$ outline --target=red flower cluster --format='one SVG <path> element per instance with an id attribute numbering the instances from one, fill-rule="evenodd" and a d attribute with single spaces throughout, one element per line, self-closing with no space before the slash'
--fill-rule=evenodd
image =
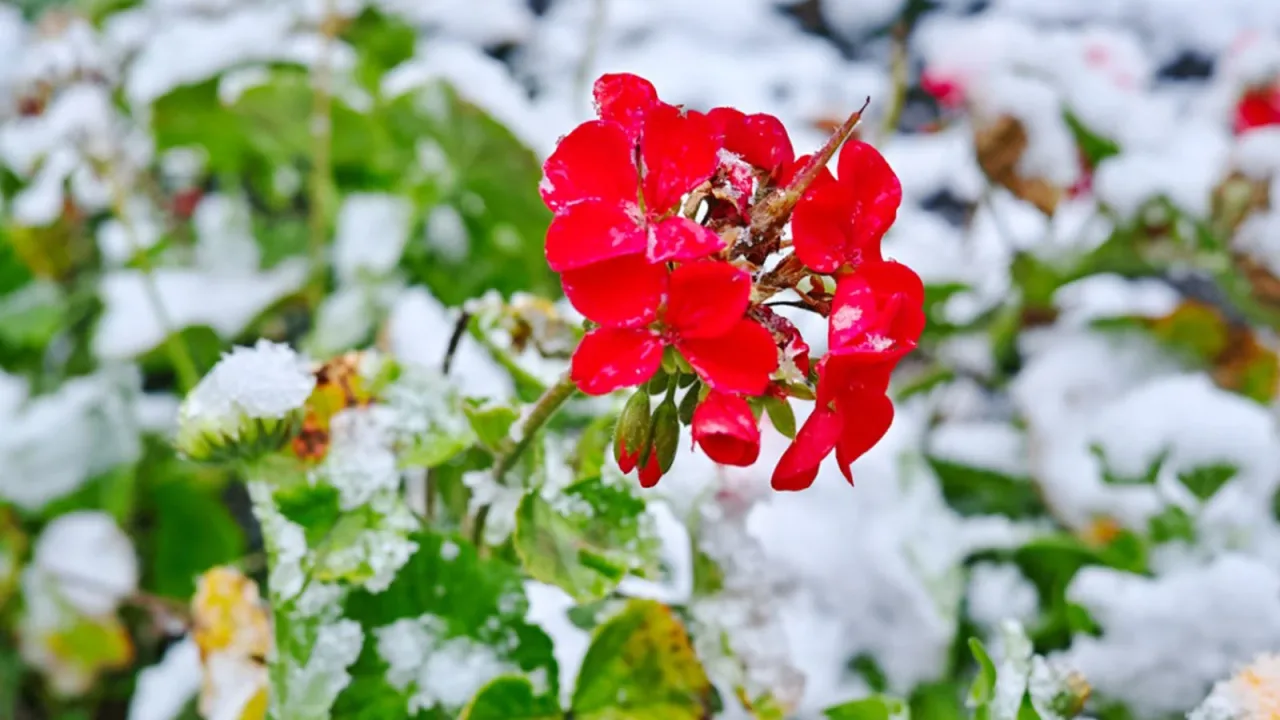
<path id="1" fill-rule="evenodd" d="M 1243 94 L 1236 105 L 1234 124 L 1234 132 L 1238 135 L 1255 128 L 1280 125 L 1280 80 L 1274 84 L 1250 89 Z"/>
<path id="2" fill-rule="evenodd" d="M 595 395 L 642 385 L 619 421 L 615 453 L 624 472 L 639 468 L 642 485 L 651 486 L 670 468 L 681 423 L 692 426 L 693 441 L 718 463 L 745 466 L 756 462 L 760 445 L 759 417 L 764 402 L 817 398 L 817 407 L 779 463 L 772 480 L 776 489 L 797 490 L 812 484 L 821 461 L 834 450 L 847 478 L 850 464 L 885 435 L 894 412 L 886 393 L 891 369 L 915 344 L 924 326 L 922 283 L 908 267 L 882 259 L 879 242 L 895 218 L 902 197 L 898 178 L 871 145 L 849 139 L 858 116 L 852 116 L 819 153 L 798 158 L 779 119 L 723 107 L 702 113 L 663 103 L 651 83 L 630 74 L 601 76 L 594 89 L 598 119 L 582 123 L 563 139 L 545 164 L 541 195 L 555 215 L 546 237 L 547 262 L 560 274 L 567 299 L 592 325 L 572 358 L 571 377 L 583 392 Z M 766 301 L 784 291 L 793 292 L 798 304 L 829 318 L 829 354 L 811 364 L 809 346 L 792 323 L 771 310 Z M 649 394 L 666 396 L 650 414 Z M 836 176 L 825 168 L 839 149 Z M 674 394 L 687 387 L 678 410 Z"/>

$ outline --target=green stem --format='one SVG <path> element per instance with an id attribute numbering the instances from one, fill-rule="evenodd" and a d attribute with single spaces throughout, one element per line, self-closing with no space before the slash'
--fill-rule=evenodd
<path id="1" fill-rule="evenodd" d="M 538 399 L 528 415 L 519 427 L 520 437 L 508 451 L 500 455 L 495 462 L 493 471 L 495 481 L 502 484 L 506 474 L 510 471 L 523 453 L 527 450 L 538 433 L 562 406 L 568 400 L 577 392 L 577 387 L 566 373 Z M 477 511 L 472 528 L 472 537 L 477 548 L 483 548 L 484 533 L 491 506 L 486 504 Z"/>

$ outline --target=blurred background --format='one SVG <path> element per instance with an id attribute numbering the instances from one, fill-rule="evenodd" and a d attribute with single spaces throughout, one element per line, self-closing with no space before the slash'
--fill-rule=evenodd
<path id="1" fill-rule="evenodd" d="M 752 610 L 737 621 L 755 672 L 795 718 L 877 691 L 905 697 L 924 720 L 957 717 L 972 669 L 966 638 L 995 638 L 1003 620 L 1022 622 L 1035 647 L 1088 680 L 1090 716 L 1105 720 L 1181 718 L 1259 653 L 1280 651 L 1280 344 L 1280 1 L 1266 0 L 87 0 L 0 2 L 0 718 L 193 718 L 199 663 L 164 654 L 186 632 L 184 613 L 199 574 L 220 563 L 260 564 L 261 538 L 235 473 L 187 464 L 169 448 L 179 400 L 231 345 L 280 339 L 317 358 L 374 346 L 409 364 L 438 365 L 467 300 L 561 295 L 540 244 L 550 218 L 537 193 L 541 163 L 566 131 L 591 116 L 590 85 L 601 72 L 634 72 L 655 83 L 664 100 L 702 110 L 724 105 L 778 115 L 803 153 L 871 98 L 858 135 L 881 149 L 903 182 L 904 202 L 884 249 L 925 278 L 930 327 L 892 386 L 899 413 L 886 441 L 856 464 L 854 490 L 830 467 L 807 493 L 772 495 L 767 478 L 787 439 L 770 430 L 757 468 L 725 470 L 683 447 L 672 473 L 645 496 L 668 554 L 689 553 L 684 524 L 715 490 L 716 518 L 742 529 L 742 555 L 720 559 Z M 523 376 L 556 377 L 564 357 L 512 360 L 468 338 L 460 345 L 453 380 L 468 395 L 517 397 Z M 568 596 L 530 586 L 531 616 L 553 636 L 562 674 L 581 662 L 582 632 L 567 620 Z M 1272 707 L 1280 696 L 1280 670 L 1236 685 L 1238 707 Z M 688 557 L 648 591 L 676 601 L 690 590 Z M 139 679 L 165 657 L 171 674 Z"/>

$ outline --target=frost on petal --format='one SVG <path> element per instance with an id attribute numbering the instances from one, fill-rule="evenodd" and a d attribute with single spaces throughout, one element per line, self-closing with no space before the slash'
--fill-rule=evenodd
<path id="1" fill-rule="evenodd" d="M 571 305 L 587 319 L 608 327 L 630 327 L 647 324 L 657 317 L 658 310 L 667 292 L 667 271 L 663 266 L 650 264 L 640 255 L 631 255 L 602 262 L 565 272 L 561 278 L 565 295 Z"/>
<path id="2" fill-rule="evenodd" d="M 889 397 L 876 390 L 859 388 L 853 391 L 844 393 L 837 401 L 843 424 L 836 450 L 838 466 L 848 482 L 853 485 L 851 464 L 875 446 L 885 435 L 892 424 L 895 412 L 893 404 Z"/>
<path id="3" fill-rule="evenodd" d="M 770 374 L 778 367 L 778 353 L 772 336 L 760 323 L 742 317 L 723 334 L 712 337 L 681 338 L 677 343 L 678 348 L 689 363 L 708 386 L 716 390 L 753 396 L 762 394 L 768 386 Z"/>
<path id="4" fill-rule="evenodd" d="M 600 121 L 588 121 L 577 127 L 562 139 L 543 166 L 543 177 L 539 189 L 545 203 L 554 212 L 559 212 L 570 205 L 588 200 L 598 200 L 610 205 L 635 202 L 638 196 L 639 180 L 633 157 L 633 145 L 622 128 L 616 124 Z"/>
<path id="5" fill-rule="evenodd" d="M 834 350 L 858 342 L 867 330 L 875 326 L 877 319 L 877 295 L 875 290 L 861 274 L 842 277 L 838 283 L 829 318 L 828 331 L 828 347 Z"/>
<path id="6" fill-rule="evenodd" d="M 563 272 L 622 256 L 645 252 L 648 244 L 646 233 L 627 206 L 604 200 L 592 200 L 573 205 L 556 215 L 547 231 L 545 251 L 549 266 L 556 272 Z"/>
<path id="7" fill-rule="evenodd" d="M 571 379 L 585 394 L 602 395 L 619 388 L 636 386 L 650 379 L 660 366 L 664 347 L 661 339 L 644 329 L 599 328 L 586 334 L 573 355 L 571 363 Z"/>
<path id="8" fill-rule="evenodd" d="M 751 276 L 745 271 L 725 262 L 696 262 L 682 265 L 671 274 L 668 305 L 664 319 L 682 338 L 710 338 L 722 335 L 735 327 L 742 318 L 748 304 L 751 290 Z"/>
<path id="9" fill-rule="evenodd" d="M 783 454 L 774 470 L 771 483 L 773 489 L 781 491 L 797 491 L 807 489 L 816 478 L 822 461 L 829 455 L 838 442 L 842 424 L 840 416 L 829 408 L 817 407 L 800 429 L 796 437 Z"/>
<path id="10" fill-rule="evenodd" d="M 720 143 L 713 124 L 705 114 L 682 110 L 673 106 L 661 105 L 651 111 L 645 119 L 641 141 L 642 183 L 646 212 L 650 217 L 659 216 L 676 206 L 684 195 L 711 177 L 717 166 Z"/>
<path id="11" fill-rule="evenodd" d="M 659 103 L 657 91 L 650 82 L 633 74 L 623 73 L 601 75 L 596 81 L 593 87 L 593 100 L 596 113 L 601 120 L 615 123 L 622 128 L 631 142 L 635 143 L 639 137 L 643 120 L 646 114 Z"/>
<path id="12" fill-rule="evenodd" d="M 719 392 L 711 392 L 695 409 L 692 419 L 692 435 L 694 440 L 713 461 L 724 465 L 749 466 L 755 462 L 760 453 L 760 430 L 748 403 L 740 397 Z"/>
<path id="13" fill-rule="evenodd" d="M 859 141 L 850 141 L 842 148 L 838 160 L 837 171 L 840 184 L 850 189 L 854 204 L 853 209 L 857 235 L 866 243 L 878 242 L 895 220 L 902 198 L 902 188 L 899 178 L 879 151 L 870 144 Z"/>
<path id="14" fill-rule="evenodd" d="M 748 164 L 776 176 L 782 169 L 795 162 L 794 150 L 785 128 L 779 119 L 771 115 L 761 113 L 748 115 L 728 108 L 716 108 L 708 114 L 723 123 L 723 140 L 724 148 L 740 157 Z"/>
<path id="15" fill-rule="evenodd" d="M 33 567 L 53 580 L 65 602 L 70 603 L 78 612 L 92 616 L 103 616 L 113 613 L 121 601 L 136 590 L 139 577 L 139 570 L 133 544 L 109 515 L 95 511 L 77 511 L 58 516 L 44 529 L 35 545 Z"/>
<path id="16" fill-rule="evenodd" d="M 673 217 L 662 221 L 650 228 L 646 257 L 650 262 L 657 263 L 674 260 L 681 261 L 700 259 L 719 252 L 725 248 L 725 241 L 713 231 L 687 218 L 681 217 Z"/>

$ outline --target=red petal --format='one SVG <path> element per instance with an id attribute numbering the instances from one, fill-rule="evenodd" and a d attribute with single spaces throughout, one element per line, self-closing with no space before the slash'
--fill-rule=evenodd
<path id="1" fill-rule="evenodd" d="M 596 81 L 593 88 L 594 105 L 597 115 L 603 120 L 613 122 L 622 127 L 631 142 L 635 143 L 639 137 L 643 120 L 646 114 L 659 103 L 657 91 L 650 82 L 633 74 L 619 73 L 602 75 Z"/>
<path id="2" fill-rule="evenodd" d="M 750 407 L 741 397 L 713 391 L 695 409 L 692 419 L 692 438 L 713 461 L 723 465 L 748 466 L 754 463 L 758 457 L 760 449 L 760 431 Z"/>
<path id="3" fill-rule="evenodd" d="M 630 255 L 564 272 L 561 277 L 565 295 L 572 305 L 588 319 L 601 325 L 613 327 L 631 327 L 648 324 L 654 320 L 667 292 L 667 272 L 664 267 L 651 265 L 640 255 Z"/>
<path id="4" fill-rule="evenodd" d="M 757 318 L 772 334 L 776 345 L 782 349 L 784 358 L 791 360 L 804 376 L 808 375 L 811 363 L 810 358 L 810 347 L 803 337 L 798 328 L 787 318 L 778 314 L 767 306 L 757 306 L 753 311 L 753 317 Z"/>
<path id="5" fill-rule="evenodd" d="M 741 116 L 726 123 L 724 137 L 724 147 L 755 167 L 766 171 L 775 177 L 795 160 L 793 147 L 784 126 L 778 118 L 762 113 Z"/>
<path id="6" fill-rule="evenodd" d="M 798 432 L 796 437 L 780 459 L 774 471 L 771 482 L 773 489 L 780 491 L 796 491 L 808 488 L 816 478 L 821 462 L 828 456 L 839 440 L 842 424 L 841 417 L 834 411 L 820 407 L 815 409 Z"/>
<path id="7" fill-rule="evenodd" d="M 722 194 L 730 200 L 741 219 L 749 216 L 749 207 L 754 197 L 755 191 L 755 172 L 751 166 L 735 156 L 721 157 L 721 163 L 717 181 Z"/>
<path id="8" fill-rule="evenodd" d="M 647 245 L 646 233 L 626 207 L 605 200 L 590 200 L 569 206 L 555 216 L 547 231 L 545 251 L 549 266 L 556 272 L 562 272 L 622 256 L 643 253 Z"/>
<path id="9" fill-rule="evenodd" d="M 705 258 L 724 249 L 725 243 L 721 237 L 711 230 L 687 218 L 681 217 L 673 217 L 662 221 L 650 228 L 646 258 L 651 262 L 658 263 L 672 260 L 683 261 Z"/>
<path id="10" fill-rule="evenodd" d="M 837 463 L 848 482 L 854 484 L 850 465 L 875 446 L 889 430 L 894 417 L 894 406 L 886 395 L 867 390 L 860 390 L 840 398 L 838 409 L 843 419 L 843 425 L 836 449 Z"/>
<path id="11" fill-rule="evenodd" d="M 886 393 L 891 379 L 892 372 L 897 363 L 897 357 L 887 359 L 881 356 L 847 355 L 828 354 L 819 363 L 819 380 L 817 388 L 818 404 L 834 403 L 839 404 L 839 399 L 851 393 L 869 392 L 882 395 Z"/>
<path id="12" fill-rule="evenodd" d="M 913 342 L 918 340 L 926 324 L 924 309 L 924 284 L 916 272 L 902 263 L 889 261 L 867 264 L 859 269 L 858 274 L 864 277 L 880 297 L 893 299 L 892 303 L 882 302 L 882 331 L 899 342 Z"/>
<path id="13" fill-rule="evenodd" d="M 841 183 L 815 183 L 797 203 L 792 218 L 792 232 L 795 254 L 807 267 L 822 273 L 834 272 L 846 263 L 862 261 L 861 254 L 852 239 L 851 197 Z"/>
<path id="14" fill-rule="evenodd" d="M 832 304 L 828 330 L 828 346 L 834 352 L 841 348 L 855 345 L 861 341 L 866 332 L 874 327 L 879 318 L 875 288 L 870 283 L 865 275 L 860 272 L 858 274 L 844 277 L 839 280 Z"/>
<path id="15" fill-rule="evenodd" d="M 762 325 L 743 317 L 723 335 L 709 338 L 679 338 L 676 346 L 706 384 L 713 389 L 725 392 L 756 396 L 762 394 L 768 386 L 770 374 L 777 368 L 778 354 L 772 336 Z"/>
<path id="16" fill-rule="evenodd" d="M 704 114 L 692 111 L 686 112 L 671 105 L 659 105 L 651 110 L 645 118 L 641 140 L 641 156 L 644 170 L 642 184 L 648 217 L 659 217 L 678 204 L 683 195 L 711 177 L 716 169 L 720 144 L 712 123 Z"/>
<path id="17" fill-rule="evenodd" d="M 638 197 L 639 182 L 637 169 L 634 162 L 633 143 L 619 125 L 598 121 L 589 121 L 580 125 L 559 141 L 555 150 L 544 164 L 539 190 L 546 205 L 555 213 L 574 203 L 593 199 L 606 200 L 613 204 L 635 203 Z"/>
<path id="18" fill-rule="evenodd" d="M 579 389 L 589 395 L 602 395 L 619 388 L 639 385 L 649 380 L 660 367 L 664 346 L 660 339 L 644 329 L 599 328 L 586 334 L 572 356 L 570 377 Z"/>
<path id="19" fill-rule="evenodd" d="M 721 336 L 737 325 L 742 319 L 748 305 L 751 289 L 751 277 L 747 272 L 725 262 L 711 261 L 684 264 L 671 273 L 669 296 L 664 321 L 683 338 L 711 338 Z"/>
<path id="20" fill-rule="evenodd" d="M 854 223 L 859 244 L 863 246 L 878 242 L 893 223 L 902 199 L 902 190 L 899 178 L 876 148 L 866 142 L 850 141 L 844 145 L 839 155 L 837 168 L 840 184 L 850 189 L 854 202 Z"/>
<path id="21" fill-rule="evenodd" d="M 646 488 L 652 488 L 658 483 L 663 474 L 657 457 L 658 453 L 651 448 L 647 462 L 640 469 L 638 476 L 641 487 Z"/>

